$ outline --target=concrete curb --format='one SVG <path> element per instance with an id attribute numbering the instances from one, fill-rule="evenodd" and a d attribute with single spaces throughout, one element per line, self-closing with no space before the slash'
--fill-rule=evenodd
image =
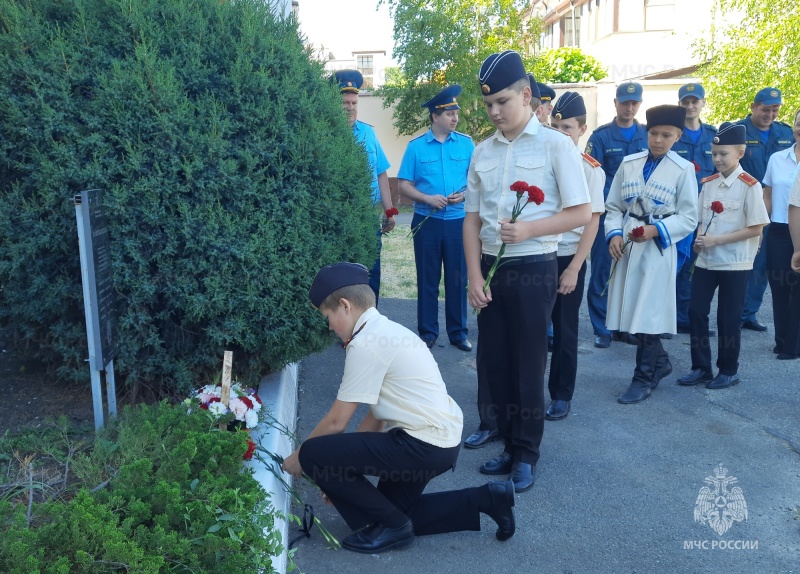
<path id="1" fill-rule="evenodd" d="M 298 372 L 298 363 L 292 363 L 279 372 L 264 377 L 259 384 L 258 394 L 268 413 L 293 434 L 296 427 Z M 254 471 L 254 476 L 269 494 L 272 506 L 277 513 L 275 523 L 276 529 L 280 532 L 282 544 L 284 549 L 282 554 L 274 558 L 273 565 L 275 572 L 285 574 L 288 563 L 288 540 L 289 524 L 286 520 L 290 513 L 291 499 L 283 486 L 275 477 L 272 468 L 278 473 L 282 472 L 275 463 L 264 464 L 254 459 L 245 464 Z M 260 424 L 251 434 L 254 442 L 270 452 L 286 457 L 294 451 L 291 440 L 286 434 L 266 424 Z M 291 486 L 291 476 L 283 475 L 287 481 Z"/>

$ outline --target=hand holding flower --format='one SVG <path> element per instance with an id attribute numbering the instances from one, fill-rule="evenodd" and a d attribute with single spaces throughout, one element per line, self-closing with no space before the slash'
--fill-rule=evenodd
<path id="1" fill-rule="evenodd" d="M 628 233 L 628 240 L 638 243 L 643 243 L 657 236 L 658 234 L 657 229 L 652 225 L 647 225 L 634 228 L 631 232 Z"/>
<path id="2" fill-rule="evenodd" d="M 622 237 L 618 235 L 614 235 L 609 241 L 609 252 L 612 258 L 617 261 L 623 257 L 624 251 L 624 242 Z"/>
<path id="3" fill-rule="evenodd" d="M 427 195 L 427 203 L 435 210 L 443 208 L 449 203 L 449 198 L 443 195 L 437 194 Z"/>
<path id="4" fill-rule="evenodd" d="M 284 471 L 293 476 L 297 478 L 301 477 L 303 475 L 303 471 L 301 466 L 299 462 L 299 450 L 297 450 L 284 460 L 282 467 Z"/>

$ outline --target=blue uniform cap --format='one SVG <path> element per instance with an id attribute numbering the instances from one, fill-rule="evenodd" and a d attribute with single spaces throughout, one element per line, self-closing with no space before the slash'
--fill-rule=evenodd
<path id="1" fill-rule="evenodd" d="M 460 108 L 457 102 L 457 97 L 462 93 L 462 88 L 459 84 L 454 84 L 443 89 L 435 96 L 420 106 L 423 107 L 427 107 L 431 113 L 449 110 L 459 110 Z"/>
<path id="2" fill-rule="evenodd" d="M 713 143 L 719 145 L 736 145 L 745 144 L 746 140 L 746 129 L 745 125 L 739 124 L 734 124 L 730 122 L 724 122 L 719 128 L 713 140 Z"/>
<path id="3" fill-rule="evenodd" d="M 782 104 L 782 99 L 781 92 L 778 88 L 768 87 L 759 91 L 754 98 L 754 102 L 763 104 L 768 106 Z"/>
<path id="4" fill-rule="evenodd" d="M 705 99 L 705 94 L 704 89 L 702 85 L 698 83 L 689 83 L 682 86 L 679 90 L 679 101 L 681 101 L 687 97 L 695 97 L 699 99 Z"/>
<path id="5" fill-rule="evenodd" d="M 532 94 L 532 98 L 541 99 L 541 95 L 539 91 L 539 85 L 532 73 L 527 74 L 528 77 Z"/>
<path id="6" fill-rule="evenodd" d="M 551 113 L 551 117 L 557 120 L 573 118 L 582 115 L 586 115 L 586 108 L 582 96 L 575 92 L 567 91 L 562 94 L 555 103 Z"/>
<path id="7" fill-rule="evenodd" d="M 358 93 L 363 83 L 363 75 L 357 70 L 351 69 L 337 70 L 330 78 L 332 83 L 337 83 L 340 89 L 340 93 Z"/>
<path id="8" fill-rule="evenodd" d="M 537 82 L 538 87 L 540 94 L 540 100 L 543 102 L 552 102 L 556 96 L 556 92 L 550 87 L 540 82 Z"/>
<path id="9" fill-rule="evenodd" d="M 626 82 L 618 85 L 616 92 L 616 98 L 617 102 L 635 101 L 640 102 L 642 101 L 643 88 L 641 84 L 634 82 Z"/>
<path id="10" fill-rule="evenodd" d="M 318 309 L 322 303 L 330 294 L 343 287 L 360 284 L 369 284 L 369 272 L 365 266 L 357 263 L 339 262 L 339 263 L 328 265 L 322 268 L 317 274 L 309 290 L 309 297 L 313 306 Z"/>
<path id="11" fill-rule="evenodd" d="M 520 54 L 512 50 L 507 50 L 501 53 L 496 53 L 487 57 L 482 64 L 478 76 L 482 93 L 485 96 L 497 93 L 507 88 L 516 81 L 526 78 L 527 76 Z"/>
<path id="12" fill-rule="evenodd" d="M 673 126 L 683 130 L 685 126 L 685 122 L 686 112 L 685 108 L 675 105 L 661 105 L 650 108 L 646 111 L 647 130 L 657 126 Z"/>

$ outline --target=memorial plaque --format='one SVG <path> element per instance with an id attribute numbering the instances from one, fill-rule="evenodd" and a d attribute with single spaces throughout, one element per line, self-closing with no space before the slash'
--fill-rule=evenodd
<path id="1" fill-rule="evenodd" d="M 113 286 L 108 221 L 100 190 L 88 190 L 75 197 L 76 205 L 79 202 L 84 228 L 83 235 L 87 252 L 86 262 L 88 286 L 84 286 L 85 293 L 88 287 L 88 296 L 87 322 L 91 321 L 93 325 L 92 333 L 94 341 L 95 361 L 92 367 L 99 371 L 105 370 L 106 365 L 116 357 L 118 352 L 118 343 L 116 330 L 117 310 L 117 302 Z"/>

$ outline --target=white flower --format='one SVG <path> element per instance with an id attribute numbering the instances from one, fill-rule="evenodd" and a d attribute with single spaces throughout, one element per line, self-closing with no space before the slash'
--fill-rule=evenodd
<path id="1" fill-rule="evenodd" d="M 230 410 L 234 413 L 236 419 L 241 421 L 245 421 L 245 415 L 248 410 L 248 408 L 243 401 L 238 398 L 231 398 L 229 402 L 229 406 Z"/>
<path id="2" fill-rule="evenodd" d="M 255 428 L 258 424 L 258 418 L 257 413 L 253 410 L 248 410 L 245 414 L 244 421 L 245 419 L 246 427 L 249 429 Z"/>
<path id="3" fill-rule="evenodd" d="M 213 415 L 217 416 L 221 416 L 227 414 L 228 408 L 220 402 L 214 402 L 209 405 L 208 409 Z"/>

